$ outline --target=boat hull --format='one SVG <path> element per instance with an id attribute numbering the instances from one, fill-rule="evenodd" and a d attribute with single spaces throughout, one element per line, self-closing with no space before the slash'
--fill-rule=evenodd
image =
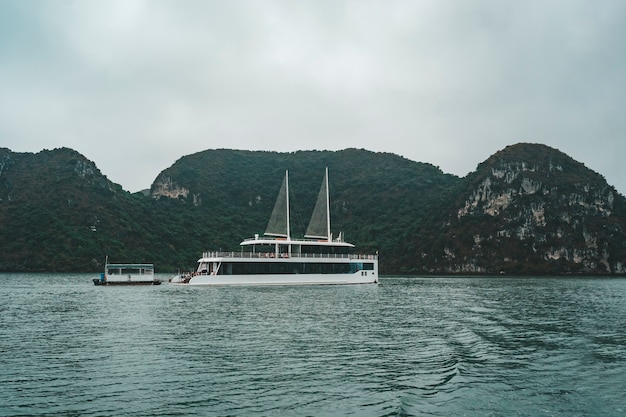
<path id="1" fill-rule="evenodd" d="M 361 271 L 351 274 L 269 274 L 247 275 L 201 275 L 189 276 L 177 275 L 170 280 L 171 284 L 179 285 L 200 286 L 267 286 L 284 285 L 288 286 L 303 285 L 338 285 L 361 284 L 374 284 L 378 283 L 378 276 L 372 271 Z"/>

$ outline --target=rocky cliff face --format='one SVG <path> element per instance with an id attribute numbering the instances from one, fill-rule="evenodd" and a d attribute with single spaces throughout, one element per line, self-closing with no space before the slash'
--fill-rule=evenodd
<path id="1" fill-rule="evenodd" d="M 200 194 L 192 194 L 188 188 L 180 185 L 168 175 L 160 175 L 152 185 L 149 195 L 153 198 L 158 199 L 163 197 L 173 199 L 189 200 L 196 207 L 200 205 L 202 200 Z"/>
<path id="2" fill-rule="evenodd" d="M 421 254 L 423 258 L 433 257 L 430 272 L 463 273 L 534 273 L 623 274 L 625 270 L 626 240 L 624 218 L 624 197 L 618 194 L 602 177 L 558 151 L 543 145 L 519 144 L 507 148 L 493 156 L 479 166 L 478 170 L 467 178 L 467 186 L 442 229 L 444 236 L 438 252 Z"/>
<path id="3" fill-rule="evenodd" d="M 178 197 L 187 198 L 189 194 L 189 189 L 184 187 L 180 186 L 173 181 L 171 177 L 167 176 L 159 176 L 152 185 L 150 194 L 155 198 L 165 197 L 177 199 Z"/>

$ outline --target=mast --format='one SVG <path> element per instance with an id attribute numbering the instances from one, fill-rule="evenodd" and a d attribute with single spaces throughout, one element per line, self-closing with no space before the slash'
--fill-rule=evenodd
<path id="1" fill-rule="evenodd" d="M 290 217 L 289 196 L 289 185 L 288 174 L 288 170 L 286 170 L 285 178 L 286 188 L 286 208 L 287 234 L 287 241 L 290 241 Z"/>
<path id="2" fill-rule="evenodd" d="M 331 242 L 332 238 L 332 235 L 330 225 L 330 210 L 329 189 L 328 168 L 327 166 L 325 170 L 326 196 L 326 202 L 327 222 L 328 242 Z"/>

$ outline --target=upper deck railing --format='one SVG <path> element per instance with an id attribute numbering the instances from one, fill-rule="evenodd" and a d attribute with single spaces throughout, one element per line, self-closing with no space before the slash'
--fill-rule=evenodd
<path id="1" fill-rule="evenodd" d="M 240 252 L 231 252 L 215 251 L 213 252 L 203 252 L 202 257 L 205 258 L 224 258 L 271 259 L 322 259 L 340 259 L 363 260 L 377 260 L 379 255 L 365 254 L 323 254 L 303 253 L 281 254 L 270 253 Z"/>

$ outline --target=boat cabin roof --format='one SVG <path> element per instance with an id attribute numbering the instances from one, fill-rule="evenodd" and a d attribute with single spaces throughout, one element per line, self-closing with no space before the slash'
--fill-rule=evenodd
<path id="1" fill-rule="evenodd" d="M 106 268 L 111 269 L 140 269 L 138 268 L 147 269 L 152 269 L 154 268 L 153 264 L 106 264 Z"/>
<path id="2" fill-rule="evenodd" d="M 353 244 L 338 240 L 334 241 L 330 241 L 322 239 L 318 240 L 306 239 L 294 239 L 278 238 L 256 237 L 255 238 L 247 239 L 240 243 L 240 246 L 261 245 L 288 245 L 311 246 L 339 247 L 354 248 Z"/>

